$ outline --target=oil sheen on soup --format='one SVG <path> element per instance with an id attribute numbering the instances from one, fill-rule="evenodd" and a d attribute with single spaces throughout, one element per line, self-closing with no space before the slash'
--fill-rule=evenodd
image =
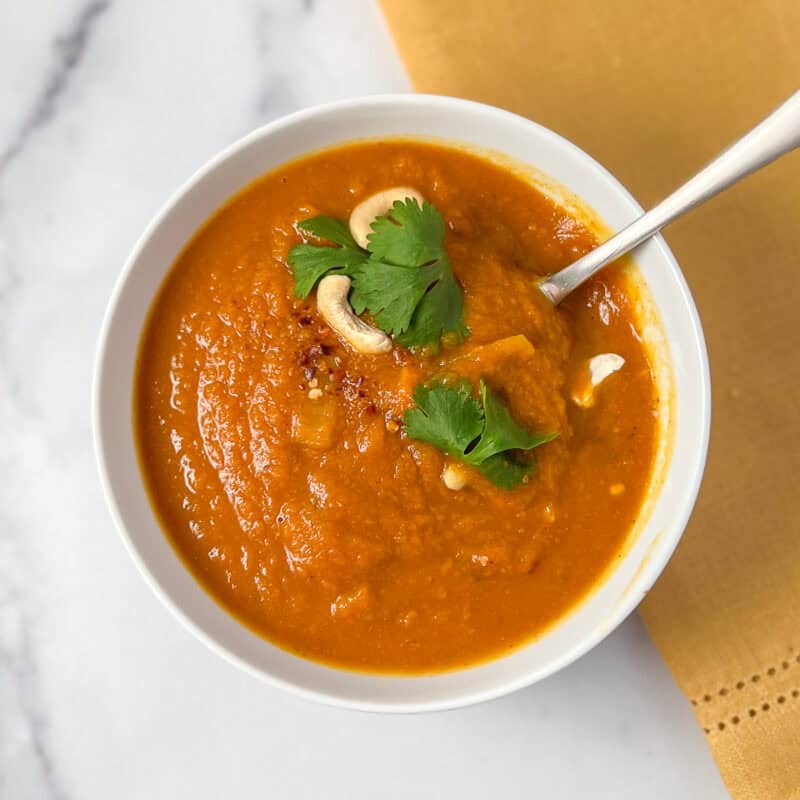
<path id="1" fill-rule="evenodd" d="M 513 170 L 466 150 L 407 140 L 347 144 L 287 164 L 248 186 L 215 214 L 189 242 L 164 281 L 144 329 L 138 362 L 134 414 L 143 478 L 164 531 L 196 579 L 225 609 L 258 634 L 291 652 L 332 665 L 375 672 L 419 673 L 456 668 L 507 653 L 543 631 L 585 596 L 623 549 L 647 492 L 656 448 L 658 401 L 651 367 L 638 331 L 630 267 L 608 267 L 555 310 L 542 300 L 536 277 L 566 265 L 596 244 L 591 230 Z M 440 345 L 408 348 L 395 340 L 388 353 L 355 352 L 321 317 L 314 292 L 298 299 L 288 259 L 291 248 L 310 238 L 297 224 L 321 214 L 346 222 L 360 201 L 393 186 L 412 187 L 442 215 L 446 253 L 462 296 L 466 336 L 444 336 Z M 535 449 L 536 468 L 512 489 L 498 487 L 479 470 L 408 434 L 404 414 L 415 404 L 414 389 L 455 375 L 476 389 L 482 379 L 520 427 L 559 436 Z M 459 482 L 442 480 L 448 466 L 456 466 Z"/>

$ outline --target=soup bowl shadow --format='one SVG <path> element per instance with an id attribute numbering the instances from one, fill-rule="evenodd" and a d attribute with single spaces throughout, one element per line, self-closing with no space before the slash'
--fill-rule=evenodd
<path id="1" fill-rule="evenodd" d="M 139 338 L 151 304 L 169 267 L 201 224 L 239 189 L 282 163 L 338 143 L 369 138 L 410 137 L 455 143 L 523 167 L 540 187 L 600 227 L 619 230 L 641 213 L 641 208 L 623 186 L 597 162 L 566 139 L 533 122 L 497 108 L 453 98 L 421 95 L 388 95 L 350 100 L 308 109 L 270 123 L 238 141 L 204 166 L 182 186 L 145 230 L 124 267 L 109 302 L 100 337 L 93 387 L 93 431 L 100 476 L 109 508 L 129 552 L 147 582 L 176 617 L 213 650 L 256 677 L 310 699 L 360 710 L 414 712 L 454 708 L 492 699 L 531 684 L 566 666 L 602 640 L 630 614 L 661 573 L 685 530 L 701 481 L 708 443 L 710 420 L 710 382 L 704 338 L 696 309 L 680 268 L 660 235 L 638 248 L 635 257 L 647 302 L 644 311 L 662 397 L 662 433 L 658 464 L 646 504 L 623 552 L 589 595 L 541 636 L 500 658 L 456 671 L 418 676 L 376 675 L 336 669 L 297 657 L 252 633 L 216 604 L 188 572 L 164 535 L 147 496 L 138 465 L 133 425 L 132 400 Z"/>

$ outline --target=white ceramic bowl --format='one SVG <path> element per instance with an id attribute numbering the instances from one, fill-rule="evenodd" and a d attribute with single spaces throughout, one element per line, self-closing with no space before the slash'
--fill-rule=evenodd
<path id="1" fill-rule="evenodd" d="M 458 671 L 423 677 L 374 676 L 330 668 L 301 659 L 261 639 L 233 619 L 205 593 L 186 570 L 161 531 L 145 493 L 136 458 L 132 424 L 132 393 L 136 351 L 148 309 L 164 276 L 187 240 L 220 205 L 253 179 L 287 161 L 343 141 L 373 137 L 412 136 L 460 141 L 471 147 L 493 150 L 541 171 L 592 207 L 611 229 L 620 229 L 642 211 L 637 203 L 610 173 L 570 142 L 531 121 L 492 107 L 450 98 L 419 95 L 390 95 L 351 100 L 305 110 L 264 126 L 225 150 L 200 170 L 177 192 L 147 228 L 123 269 L 110 301 L 101 334 L 94 385 L 94 437 L 101 478 L 110 509 L 131 555 L 151 587 L 173 613 L 209 647 L 252 674 L 309 698 L 358 709 L 408 712 L 451 708 L 494 698 L 533 683 L 568 664 L 603 639 L 635 608 L 662 570 L 685 529 L 701 480 L 709 436 L 710 390 L 706 350 L 696 310 L 682 274 L 663 239 L 656 237 L 637 250 L 636 259 L 660 314 L 671 360 L 674 389 L 672 451 L 664 450 L 664 479 L 653 495 L 650 512 L 620 560 L 597 588 L 573 611 L 542 636 L 502 659 Z"/>

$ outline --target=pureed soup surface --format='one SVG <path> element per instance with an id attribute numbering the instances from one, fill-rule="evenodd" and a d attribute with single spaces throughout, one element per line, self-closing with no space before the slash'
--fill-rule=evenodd
<path id="1" fill-rule="evenodd" d="M 637 330 L 631 281 L 622 267 L 609 267 L 556 310 L 542 300 L 534 279 L 567 264 L 596 244 L 591 232 L 517 173 L 467 151 L 414 141 L 391 140 L 344 145 L 289 164 L 254 182 L 213 216 L 186 247 L 163 285 L 143 334 L 136 387 L 135 423 L 145 481 L 167 535 L 197 579 L 218 602 L 250 628 L 288 650 L 325 663 L 378 672 L 426 672 L 455 668 L 509 652 L 545 629 L 584 596 L 622 550 L 648 487 L 657 443 L 657 397 L 651 368 Z M 419 354 L 398 346 L 383 355 L 359 355 L 338 339 L 318 314 L 314 294 L 297 301 L 286 254 L 302 239 L 295 224 L 318 213 L 346 220 L 357 202 L 392 185 L 414 187 L 442 213 L 446 224 L 445 245 L 463 293 L 469 335 L 462 342 Z M 469 467 L 463 490 L 448 489 L 441 477 L 449 458 L 431 445 L 407 438 L 401 421 L 418 383 L 452 373 L 489 383 L 519 422 L 534 431 L 559 431 L 560 437 L 536 449 L 538 468 L 527 483 L 509 491 L 498 488 Z M 626 364 L 597 387 L 594 405 L 583 409 L 569 398 L 585 379 L 587 358 L 607 351 L 622 355 Z"/>

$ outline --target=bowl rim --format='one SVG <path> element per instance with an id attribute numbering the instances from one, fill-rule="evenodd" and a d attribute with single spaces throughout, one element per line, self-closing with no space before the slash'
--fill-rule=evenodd
<path id="1" fill-rule="evenodd" d="M 157 211 L 137 240 L 116 279 L 104 313 L 94 360 L 91 393 L 91 411 L 93 443 L 103 494 L 112 518 L 125 547 L 145 581 L 165 606 L 194 636 L 227 661 L 266 683 L 304 698 L 338 707 L 371 712 L 414 713 L 454 709 L 492 700 L 526 687 L 562 669 L 596 646 L 622 623 L 642 600 L 643 592 L 627 590 L 618 603 L 608 626 L 597 626 L 544 666 L 493 686 L 465 692 L 457 696 L 425 701 L 362 701 L 324 690 L 311 689 L 280 677 L 248 661 L 200 627 L 168 593 L 150 569 L 128 529 L 116 499 L 108 464 L 102 422 L 102 388 L 104 384 L 108 340 L 128 280 L 145 246 L 182 198 L 232 156 L 252 143 L 284 129 L 327 114 L 352 110 L 387 107 L 437 106 L 443 114 L 456 108 L 499 117 L 527 126 L 569 150 L 604 177 L 620 199 L 638 216 L 644 210 L 627 189 L 608 169 L 568 139 L 539 123 L 513 112 L 485 103 L 442 95 L 415 93 L 392 93 L 361 96 L 309 106 L 264 124 L 225 147 L 191 174 Z M 699 454 L 691 474 L 682 481 L 688 488 L 685 505 L 671 526 L 674 533 L 669 536 L 659 536 L 634 579 L 637 586 L 649 588 L 662 572 L 682 537 L 696 502 L 706 463 L 710 434 L 711 412 L 711 380 L 706 344 L 698 312 L 684 275 L 660 232 L 650 240 L 665 263 L 688 311 L 691 325 L 691 342 L 700 368 L 699 403 L 701 438 L 697 443 Z M 364 673 L 370 677 L 396 678 L 405 676 Z M 613 568 L 598 579 L 604 583 L 613 572 Z"/>

